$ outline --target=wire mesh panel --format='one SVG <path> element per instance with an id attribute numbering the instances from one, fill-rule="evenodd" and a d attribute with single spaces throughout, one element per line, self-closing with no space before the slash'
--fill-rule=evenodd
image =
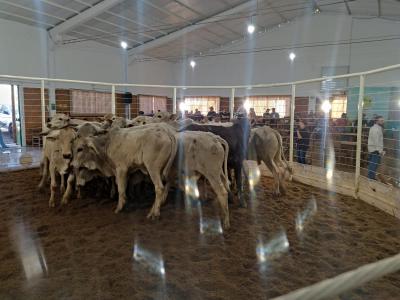
<path id="1" fill-rule="evenodd" d="M 363 128 L 362 132 L 361 163 L 361 175 L 366 178 L 397 187 L 399 186 L 400 171 L 400 146 L 399 142 L 400 138 L 400 81 L 399 79 L 400 71 L 396 70 L 379 74 L 373 74 L 366 77 L 364 97 L 363 114 L 362 122 Z"/>

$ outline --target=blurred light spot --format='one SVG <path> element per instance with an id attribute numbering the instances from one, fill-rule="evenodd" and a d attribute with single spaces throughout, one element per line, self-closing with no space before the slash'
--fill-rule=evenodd
<path id="1" fill-rule="evenodd" d="M 42 277 L 47 274 L 47 265 L 45 257 L 42 248 L 36 235 L 34 234 L 21 222 L 15 224 L 12 229 L 12 236 L 16 236 L 16 243 L 17 251 L 20 257 L 26 278 L 29 281 Z"/>
<path id="2" fill-rule="evenodd" d="M 249 99 L 246 99 L 243 105 L 243 106 L 248 114 L 249 111 L 250 109 L 250 104 Z"/>
<path id="3" fill-rule="evenodd" d="M 316 201 L 314 197 L 314 195 L 311 200 L 308 203 L 306 207 L 302 212 L 297 214 L 295 222 L 296 228 L 297 233 L 300 234 L 304 229 L 306 223 L 310 221 L 310 219 L 317 211 L 318 210 Z"/>
<path id="4" fill-rule="evenodd" d="M 286 233 L 283 231 L 276 235 L 268 242 L 267 243 L 259 242 L 256 248 L 256 253 L 258 260 L 259 263 L 264 263 L 278 257 L 284 253 L 288 251 L 290 245 L 289 244 Z"/>
<path id="5" fill-rule="evenodd" d="M 296 57 L 296 54 L 292 52 L 289 54 L 289 59 L 293 62 Z"/>
<path id="6" fill-rule="evenodd" d="M 257 185 L 260 179 L 261 173 L 259 168 L 257 164 L 255 163 L 253 164 L 248 164 L 248 175 L 249 187 L 251 191 L 253 191 L 255 186 Z"/>
<path id="7" fill-rule="evenodd" d="M 166 272 L 164 264 L 164 261 L 161 254 L 157 255 L 141 247 L 135 242 L 133 252 L 133 257 L 134 261 L 147 268 L 153 272 L 157 273 L 163 277 L 163 279 L 166 273 Z"/>
<path id="8" fill-rule="evenodd" d="M 195 68 L 196 64 L 197 63 L 193 60 L 190 61 L 190 66 L 193 68 Z"/>
<path id="9" fill-rule="evenodd" d="M 322 111 L 327 114 L 330 112 L 331 108 L 331 104 L 329 100 L 325 100 L 322 104 L 321 107 Z"/>
<path id="10" fill-rule="evenodd" d="M 179 107 L 180 111 L 183 112 L 187 110 L 187 106 L 185 102 L 180 102 Z"/>

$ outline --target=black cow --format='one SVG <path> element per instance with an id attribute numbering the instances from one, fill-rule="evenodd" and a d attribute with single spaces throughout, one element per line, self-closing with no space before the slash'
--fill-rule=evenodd
<path id="1" fill-rule="evenodd" d="M 211 132 L 221 137 L 226 140 L 229 146 L 228 164 L 229 174 L 231 176 L 231 170 L 234 170 L 237 189 L 237 193 L 240 203 L 244 208 L 247 205 L 242 196 L 243 189 L 242 180 L 242 174 L 243 162 L 246 157 L 250 134 L 250 124 L 247 118 L 234 119 L 232 126 L 224 126 L 205 124 L 192 124 L 180 130 L 181 131 L 200 131 Z M 230 177 L 231 182 L 234 181 Z"/>

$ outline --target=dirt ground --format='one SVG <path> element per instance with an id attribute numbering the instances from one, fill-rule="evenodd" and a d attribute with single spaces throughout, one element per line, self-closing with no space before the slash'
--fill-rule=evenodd
<path id="1" fill-rule="evenodd" d="M 49 209 L 47 205 L 49 192 L 40 193 L 35 189 L 39 180 L 38 169 L 0 174 L 0 299 L 268 299 L 314 283 L 360 266 L 398 253 L 400 249 L 400 221 L 389 215 L 361 201 L 295 183 L 290 184 L 287 196 L 278 198 L 272 196 L 270 179 L 263 177 L 246 209 L 230 205 L 231 229 L 222 233 L 218 223 L 218 213 L 212 201 L 204 201 L 199 207 L 195 201 L 184 206 L 184 201 L 172 197 L 161 211 L 161 220 L 147 221 L 148 203 L 139 208 L 129 208 L 116 216 L 113 212 L 116 202 L 86 197 L 81 200 L 74 199 L 67 207 Z M 342 295 L 338 299 L 400 299 L 400 271 Z"/>

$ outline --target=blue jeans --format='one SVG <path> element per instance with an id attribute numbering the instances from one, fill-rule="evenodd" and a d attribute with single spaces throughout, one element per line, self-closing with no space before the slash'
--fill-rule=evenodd
<path id="1" fill-rule="evenodd" d="M 368 162 L 368 178 L 370 179 L 374 179 L 375 181 L 376 172 L 381 160 L 380 154 L 377 152 L 371 152 L 373 153 L 369 153 Z"/>
<path id="2" fill-rule="evenodd" d="M 6 144 L 4 142 L 1 130 L 0 131 L 0 146 L 3 148 L 7 148 Z"/>
<path id="3" fill-rule="evenodd" d="M 306 164 L 306 152 L 308 151 L 302 148 L 298 148 L 297 151 L 298 163 L 305 164 Z"/>

